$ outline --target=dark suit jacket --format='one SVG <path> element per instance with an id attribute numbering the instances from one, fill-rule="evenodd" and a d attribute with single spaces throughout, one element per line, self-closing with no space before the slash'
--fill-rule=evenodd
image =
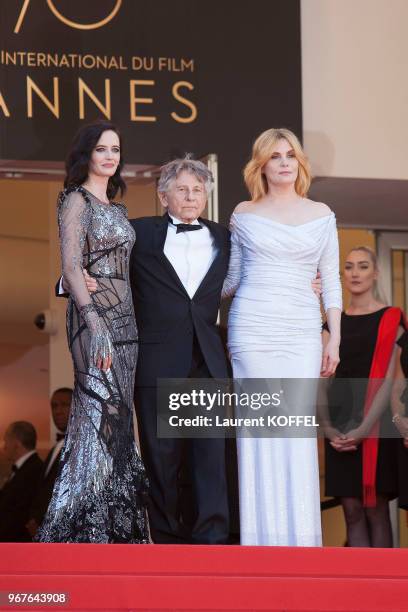
<path id="1" fill-rule="evenodd" d="M 130 280 L 139 335 L 139 353 L 136 377 L 136 386 L 156 385 L 156 378 L 175 378 L 188 376 L 191 366 L 194 333 L 195 333 L 207 366 L 212 376 L 218 378 L 228 378 L 227 362 L 218 330 L 216 324 L 223 282 L 228 269 L 230 250 L 230 234 L 228 229 L 212 221 L 200 219 L 209 229 L 214 238 L 217 254 L 208 272 L 201 283 L 194 296 L 190 298 L 171 264 L 164 254 L 163 250 L 168 228 L 167 216 L 134 219 L 130 221 L 136 232 L 136 242 L 131 254 L 130 263 Z"/>
<path id="2" fill-rule="evenodd" d="M 42 472 L 39 479 L 32 504 L 29 513 L 29 518 L 34 518 L 39 526 L 40 525 L 46 513 L 52 494 L 56 478 L 57 478 L 61 453 L 56 457 L 54 462 L 51 467 L 49 473 L 45 476 L 48 466 L 52 456 L 54 447 L 53 447 L 48 454 L 42 469 Z"/>
<path id="3" fill-rule="evenodd" d="M 0 492 L 0 541 L 5 542 L 27 542 L 32 540 L 25 527 L 29 517 L 29 511 L 43 467 L 43 463 L 36 453 L 27 459 L 21 468 L 17 471 L 12 479 L 6 482 Z"/>

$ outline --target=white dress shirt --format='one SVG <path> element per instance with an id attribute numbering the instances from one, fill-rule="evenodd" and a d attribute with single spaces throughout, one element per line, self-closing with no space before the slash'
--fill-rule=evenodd
<path id="1" fill-rule="evenodd" d="M 174 224 L 169 223 L 163 251 L 166 257 L 172 265 L 190 298 L 194 298 L 193 297 L 209 269 L 216 256 L 217 252 L 214 239 L 210 231 L 206 225 L 200 224 L 198 220 L 193 221 L 191 225 L 202 225 L 202 229 L 194 231 L 177 233 L 177 225 L 183 222 L 169 214 Z"/>

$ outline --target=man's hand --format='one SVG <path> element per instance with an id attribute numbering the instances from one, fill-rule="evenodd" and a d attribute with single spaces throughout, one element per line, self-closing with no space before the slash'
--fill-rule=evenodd
<path id="1" fill-rule="evenodd" d="M 83 273 L 85 282 L 89 293 L 93 293 L 97 290 L 98 286 L 96 279 L 92 278 L 88 273 L 86 269 L 83 269 Z M 64 276 L 62 279 L 62 288 L 64 292 L 69 294 L 71 293 L 70 289 L 70 285 L 68 281 Z"/>
<path id="2" fill-rule="evenodd" d="M 313 292 L 314 292 L 317 297 L 320 298 L 322 291 L 321 273 L 318 271 L 315 279 L 311 282 Z"/>
<path id="3" fill-rule="evenodd" d="M 93 277 L 92 278 L 84 268 L 83 273 L 84 277 L 87 288 L 89 293 L 93 293 L 97 291 L 98 285 L 97 281 Z"/>

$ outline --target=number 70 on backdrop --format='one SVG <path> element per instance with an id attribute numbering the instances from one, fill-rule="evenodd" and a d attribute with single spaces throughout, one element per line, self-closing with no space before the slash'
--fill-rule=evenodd
<path id="1" fill-rule="evenodd" d="M 75 29 L 86 30 L 96 29 L 102 27 L 111 21 L 116 15 L 120 9 L 122 4 L 122 0 L 114 0 L 114 5 L 111 11 L 107 15 L 101 16 L 100 20 L 95 22 L 86 24 L 73 21 L 62 14 L 56 7 L 53 0 L 44 0 L 48 6 L 50 10 L 59 21 L 70 27 Z M 24 0 L 14 29 L 15 34 L 19 33 L 25 19 L 27 11 L 32 0 Z"/>

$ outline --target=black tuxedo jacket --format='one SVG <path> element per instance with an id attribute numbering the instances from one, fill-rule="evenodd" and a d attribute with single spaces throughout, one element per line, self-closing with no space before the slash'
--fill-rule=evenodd
<path id="1" fill-rule="evenodd" d="M 52 457 L 54 446 L 47 456 L 42 468 L 42 472 L 38 481 L 37 486 L 29 514 L 29 518 L 34 518 L 39 526 L 40 525 L 44 517 L 51 499 L 56 478 L 58 474 L 59 466 L 59 462 L 61 455 L 61 451 L 55 459 L 48 474 L 45 476 L 49 463 Z"/>
<path id="2" fill-rule="evenodd" d="M 139 335 L 139 352 L 136 377 L 136 386 L 155 386 L 157 378 L 182 378 L 188 376 L 191 367 L 194 332 L 197 338 L 207 366 L 212 376 L 218 378 L 228 378 L 227 363 L 222 343 L 216 324 L 223 282 L 227 273 L 230 253 L 230 234 L 228 229 L 214 222 L 200 218 L 200 222 L 206 225 L 214 238 L 217 253 L 212 264 L 193 297 L 190 298 L 171 264 L 164 254 L 163 250 L 168 228 L 168 220 L 166 215 L 162 217 L 149 217 L 130 220 L 136 234 L 136 242 L 131 254 L 130 263 L 130 280 Z"/>
<path id="3" fill-rule="evenodd" d="M 27 459 L 21 468 L 17 471 L 12 479 L 6 482 L 0 492 L 0 541 L 5 542 L 27 542 L 32 540 L 25 527 L 29 517 L 29 511 L 43 467 L 43 463 L 36 453 Z"/>

